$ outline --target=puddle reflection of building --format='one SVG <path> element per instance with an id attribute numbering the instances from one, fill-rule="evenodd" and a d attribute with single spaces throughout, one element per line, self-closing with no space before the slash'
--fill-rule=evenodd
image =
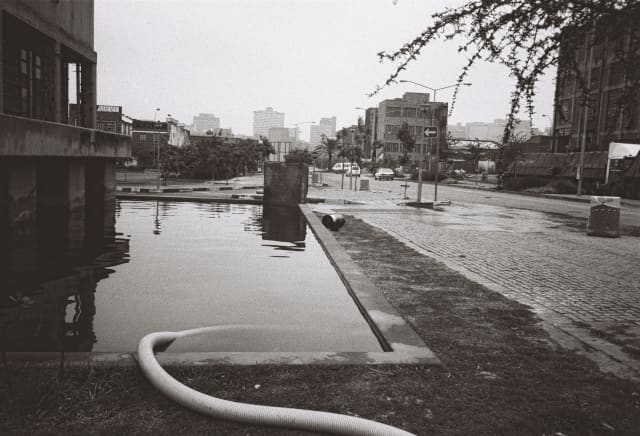
<path id="1" fill-rule="evenodd" d="M 262 222 L 262 239 L 266 240 L 295 243 L 296 252 L 300 249 L 304 249 L 304 243 L 306 236 L 306 222 L 303 215 L 298 207 L 284 206 L 273 206 L 263 205 Z"/>
<path id="2" fill-rule="evenodd" d="M 39 265 L 28 275 L 21 271 L 9 271 L 0 282 L 1 286 L 4 290 L 0 304 L 0 351 L 91 351 L 96 340 L 92 322 L 96 313 L 95 300 L 96 284 L 113 272 L 112 266 L 128 262 L 129 243 L 127 239 L 116 238 L 112 236 L 99 245 L 88 245 L 80 250 L 59 250 L 54 257 L 49 246 L 47 257 L 39 256 Z"/>

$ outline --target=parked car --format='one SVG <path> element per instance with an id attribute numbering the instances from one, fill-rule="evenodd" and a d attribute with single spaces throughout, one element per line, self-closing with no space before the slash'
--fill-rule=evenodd
<path id="1" fill-rule="evenodd" d="M 361 171 L 360 167 L 356 164 L 354 164 L 350 167 L 352 168 L 347 167 L 346 175 L 350 177 L 353 176 L 359 176 L 361 175 Z"/>
<path id="2" fill-rule="evenodd" d="M 393 180 L 395 176 L 394 172 L 392 169 L 388 168 L 379 168 L 374 175 L 374 179 L 377 180 Z"/>
<path id="3" fill-rule="evenodd" d="M 339 173 L 347 171 L 349 167 L 349 164 L 347 163 L 337 162 L 332 168 L 332 172 L 339 174 Z"/>
<path id="4" fill-rule="evenodd" d="M 398 167 L 393 170 L 395 176 L 400 177 L 404 177 L 405 175 L 404 168 L 402 167 Z"/>

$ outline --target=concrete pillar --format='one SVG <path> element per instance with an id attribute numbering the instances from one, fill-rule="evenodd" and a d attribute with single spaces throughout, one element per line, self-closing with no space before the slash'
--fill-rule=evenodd
<path id="1" fill-rule="evenodd" d="M 107 235 L 115 235 L 115 202 L 116 198 L 115 194 L 116 176 L 116 172 L 115 159 L 103 159 L 104 171 L 104 229 Z"/>
<path id="2" fill-rule="evenodd" d="M 68 172 L 66 160 L 53 158 L 39 158 L 37 169 L 37 213 L 38 235 L 37 239 L 39 259 L 44 266 L 57 261 L 67 248 L 68 240 Z"/>
<path id="3" fill-rule="evenodd" d="M 85 170 L 85 162 L 81 159 L 70 159 L 67 164 L 67 207 L 68 213 L 67 217 L 68 221 L 68 248 L 75 249 L 83 247 L 85 238 L 85 209 L 86 203 Z"/>
<path id="4" fill-rule="evenodd" d="M 3 73 L 4 68 L 3 65 L 3 36 L 2 38 L 3 32 L 3 12 L 1 4 L 0 6 L 0 114 L 4 112 L 3 101 L 4 103 L 4 97 L 3 92 L 4 88 Z"/>
<path id="5" fill-rule="evenodd" d="M 5 276 L 9 263 L 10 241 L 9 216 L 9 195 L 8 191 L 9 171 L 9 166 L 7 160 L 0 159 L 0 275 Z"/>
<path id="6" fill-rule="evenodd" d="M 104 212 L 105 208 L 104 177 L 104 167 L 102 159 L 87 159 L 85 162 L 85 241 L 89 246 L 101 245 L 104 233 Z"/>
<path id="7" fill-rule="evenodd" d="M 62 98 L 62 92 L 63 84 L 62 71 L 63 65 L 61 57 L 61 45 L 59 41 L 54 41 L 54 111 L 54 121 L 58 123 L 62 123 L 62 109 L 63 105 Z"/>
<path id="8" fill-rule="evenodd" d="M 308 166 L 301 164 L 290 164 L 278 162 L 273 162 L 265 164 L 264 179 L 264 202 L 268 204 L 272 204 L 295 205 L 301 203 L 305 203 L 308 189 Z"/>
<path id="9" fill-rule="evenodd" d="M 37 181 L 36 160 L 16 158 L 10 161 L 7 182 L 9 242 L 9 250 L 8 259 L 10 269 L 14 271 L 34 270 L 37 263 L 37 192 L 36 185 Z"/>
<path id="10" fill-rule="evenodd" d="M 86 217 L 85 224 L 85 232 L 88 243 L 92 245 L 101 244 L 105 236 L 110 237 L 115 234 L 115 182 L 116 172 L 114 159 L 86 159 L 85 180 L 85 187 L 86 191 L 85 206 Z"/>
<path id="11" fill-rule="evenodd" d="M 85 127 L 96 129 L 97 107 L 97 99 L 96 95 L 97 89 L 96 87 L 97 83 L 96 63 L 86 62 L 82 64 L 82 101 L 84 104 L 85 118 Z"/>

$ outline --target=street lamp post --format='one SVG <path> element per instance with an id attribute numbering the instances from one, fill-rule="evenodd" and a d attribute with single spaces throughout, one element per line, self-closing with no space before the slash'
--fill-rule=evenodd
<path id="1" fill-rule="evenodd" d="M 400 80 L 399 83 L 411 83 L 433 91 L 433 103 L 431 121 L 431 127 L 434 127 L 435 117 L 435 113 L 436 95 L 437 91 L 454 87 L 461 85 L 470 86 L 470 83 L 463 83 L 450 85 L 438 88 L 434 88 L 409 80 Z M 437 194 L 439 171 L 439 142 L 436 145 L 436 165 L 434 187 L 434 204 L 437 200 Z M 417 202 L 421 203 L 422 181 L 422 169 L 423 151 L 421 145 L 421 161 L 418 170 L 418 185 Z M 433 137 L 430 137 L 430 152 L 433 148 Z M 426 134 L 426 127 L 423 133 L 423 135 Z M 438 132 L 437 139 L 440 135 L 440 132 Z"/>
<path id="2" fill-rule="evenodd" d="M 156 108 L 154 114 L 154 120 L 153 125 L 154 133 L 154 137 L 156 144 L 156 169 L 157 173 L 156 182 L 156 189 L 159 190 L 160 186 L 160 156 L 159 139 L 157 129 L 157 115 L 161 108 Z"/>

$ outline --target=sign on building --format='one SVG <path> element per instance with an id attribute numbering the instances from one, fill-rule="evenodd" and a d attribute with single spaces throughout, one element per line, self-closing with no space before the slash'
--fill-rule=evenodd
<path id="1" fill-rule="evenodd" d="M 429 138 L 438 136 L 438 128 L 436 127 L 426 127 L 424 130 L 424 136 Z"/>

